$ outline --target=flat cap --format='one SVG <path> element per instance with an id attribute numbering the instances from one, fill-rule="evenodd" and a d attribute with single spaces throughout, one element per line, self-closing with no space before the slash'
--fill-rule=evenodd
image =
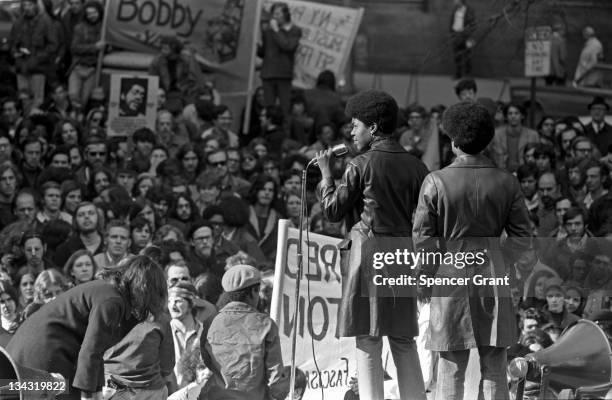
<path id="1" fill-rule="evenodd" d="M 235 265 L 226 271 L 222 278 L 222 287 L 227 292 L 234 292 L 261 282 L 261 272 L 253 266 L 241 264 L 243 265 Z"/>

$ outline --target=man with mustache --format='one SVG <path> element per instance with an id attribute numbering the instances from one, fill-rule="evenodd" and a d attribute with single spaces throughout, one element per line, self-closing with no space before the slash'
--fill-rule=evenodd
<path id="1" fill-rule="evenodd" d="M 119 116 L 130 117 L 145 117 L 146 93 L 146 80 L 142 79 L 138 79 L 124 78 L 121 82 L 121 89 L 119 109 Z"/>
<path id="2" fill-rule="evenodd" d="M 76 251 L 82 249 L 86 249 L 95 255 L 104 252 L 104 242 L 98 230 L 98 213 L 97 208 L 93 203 L 87 202 L 83 202 L 76 207 L 73 217 L 75 221 L 76 234 L 70 236 L 65 242 L 58 246 L 54 258 L 55 265 L 64 265 L 70 256 Z"/>

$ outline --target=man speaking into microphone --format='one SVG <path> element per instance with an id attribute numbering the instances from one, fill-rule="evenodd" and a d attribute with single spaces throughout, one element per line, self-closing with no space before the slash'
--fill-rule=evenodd
<path id="1" fill-rule="evenodd" d="M 349 99 L 346 108 L 346 114 L 352 118 L 351 136 L 360 154 L 348 164 L 339 185 L 335 185 L 331 172 L 330 163 L 333 153 L 332 149 L 318 152 L 315 156 L 323 177 L 319 190 L 323 213 L 332 222 L 346 221 L 346 227 L 352 227 L 345 240 L 340 247 L 342 270 L 342 297 L 338 314 L 339 334 L 343 337 L 356 337 L 358 378 L 360 398 L 370 400 L 383 400 L 382 335 L 388 337 L 396 368 L 401 399 L 425 399 L 425 391 L 417 353 L 413 338 L 418 335 L 416 298 L 410 297 L 361 297 L 362 269 L 372 267 L 367 265 L 361 265 L 361 246 L 369 237 L 410 237 L 412 232 L 411 218 L 417 203 L 420 187 L 428 171 L 422 162 L 404 150 L 392 136 L 397 126 L 398 106 L 394 99 L 385 92 L 370 90 L 358 94 Z"/>

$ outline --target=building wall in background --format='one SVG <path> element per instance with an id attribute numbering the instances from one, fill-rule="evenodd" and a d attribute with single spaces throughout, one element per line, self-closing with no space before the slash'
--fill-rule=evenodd
<path id="1" fill-rule="evenodd" d="M 327 3 L 365 8 L 363 21 L 354 48 L 354 71 L 388 73 L 420 73 L 430 75 L 451 75 L 454 71 L 453 59 L 449 33 L 450 19 L 453 8 L 453 0 L 322 0 Z M 568 75 L 573 76 L 577 60 L 583 44 L 581 30 L 587 24 L 593 26 L 604 46 L 607 61 L 612 63 L 612 26 L 609 22 L 612 17 L 612 0 L 467 0 L 469 5 L 474 8 L 477 22 L 476 45 L 473 58 L 473 75 L 485 78 L 496 78 L 519 77 L 523 75 L 524 41 L 524 30 L 525 26 L 552 25 L 556 20 L 563 21 L 567 28 L 568 62 Z"/>

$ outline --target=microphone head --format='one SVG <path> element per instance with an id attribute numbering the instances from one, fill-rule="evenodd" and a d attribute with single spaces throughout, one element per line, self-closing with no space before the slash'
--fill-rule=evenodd
<path id="1" fill-rule="evenodd" d="M 344 155 L 348 153 L 348 147 L 343 143 L 342 143 L 332 147 L 332 151 L 336 157 L 339 157 Z"/>

